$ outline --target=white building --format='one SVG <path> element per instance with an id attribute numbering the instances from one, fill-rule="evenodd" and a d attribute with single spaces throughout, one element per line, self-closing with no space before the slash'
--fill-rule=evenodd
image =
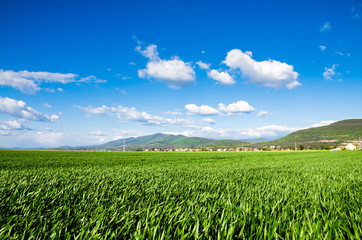
<path id="1" fill-rule="evenodd" d="M 346 145 L 345 149 L 348 150 L 356 150 L 356 146 L 350 143 Z"/>

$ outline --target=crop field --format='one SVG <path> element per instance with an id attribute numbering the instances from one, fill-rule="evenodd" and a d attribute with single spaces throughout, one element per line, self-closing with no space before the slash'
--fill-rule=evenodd
<path id="1" fill-rule="evenodd" d="M 331 152 L 327 151 L 293 152 L 209 152 L 202 153 L 120 152 L 31 151 L 0 150 L 0 239 L 347 239 L 362 239 L 362 152 Z"/>

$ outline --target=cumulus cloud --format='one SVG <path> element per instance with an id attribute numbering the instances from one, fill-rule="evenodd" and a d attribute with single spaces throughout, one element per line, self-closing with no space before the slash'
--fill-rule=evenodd
<path id="1" fill-rule="evenodd" d="M 212 70 L 207 74 L 209 78 L 211 78 L 219 82 L 220 84 L 225 85 L 232 85 L 236 83 L 234 79 L 228 74 L 230 73 L 224 72 L 219 72 L 216 70 Z"/>
<path id="2" fill-rule="evenodd" d="M 329 68 L 325 67 L 325 73 L 324 71 L 323 76 L 325 80 L 329 80 L 329 81 L 333 80 L 333 77 L 339 73 L 334 72 L 336 71 L 335 70 L 338 65 L 339 64 L 333 64 L 331 68 Z"/>
<path id="3" fill-rule="evenodd" d="M 222 103 L 221 102 L 218 106 L 220 107 L 218 109 L 222 112 L 228 115 L 232 115 L 245 113 L 249 113 L 255 110 L 254 109 L 252 106 L 250 106 L 248 102 L 240 100 L 241 101 L 239 101 L 226 105 Z"/>
<path id="4" fill-rule="evenodd" d="M 184 106 L 188 111 L 187 115 L 196 115 L 207 116 L 216 115 L 220 113 L 217 109 L 214 108 L 207 105 L 204 105 L 198 106 L 194 104 L 188 104 Z"/>
<path id="5" fill-rule="evenodd" d="M 326 50 L 326 46 L 321 46 L 323 45 L 319 46 L 319 47 L 321 51 L 325 51 Z"/>
<path id="6" fill-rule="evenodd" d="M 265 118 L 269 115 L 269 112 L 261 110 L 261 111 L 258 112 L 258 117 Z"/>
<path id="7" fill-rule="evenodd" d="M 320 31 L 323 32 L 331 30 L 331 26 L 329 22 L 327 22 L 321 26 Z"/>
<path id="8" fill-rule="evenodd" d="M 12 99 L 7 97 L 3 98 L 4 97 L 0 97 L 0 113 L 5 113 L 17 118 L 35 121 L 54 121 L 59 119 L 59 116 L 55 115 L 48 116 L 47 114 L 43 114 L 37 111 L 30 107 L 28 107 L 24 101 Z"/>
<path id="9" fill-rule="evenodd" d="M 6 121 L 0 121 L 0 130 L 25 130 L 23 129 L 32 130 L 24 125 L 24 120 L 10 120 Z"/>
<path id="10" fill-rule="evenodd" d="M 78 74 L 68 73 L 64 74 L 62 73 L 40 72 L 32 72 L 24 70 L 25 71 L 18 71 L 6 70 L 0 69 L 0 86 L 4 86 L 11 87 L 18 90 L 26 94 L 34 94 L 41 89 L 39 86 L 42 83 L 59 83 L 66 84 L 72 82 L 94 82 L 96 83 L 105 82 L 105 80 L 98 80 L 95 76 L 91 76 L 77 80 Z M 51 91 L 54 92 L 54 89 Z"/>
<path id="11" fill-rule="evenodd" d="M 195 63 L 199 66 L 200 69 L 209 69 L 211 65 L 212 64 L 208 64 L 201 61 L 199 61 Z"/>
<path id="12" fill-rule="evenodd" d="M 138 70 L 138 76 L 141 78 L 153 78 L 160 82 L 164 82 L 169 88 L 176 89 L 181 89 L 186 87 L 190 85 L 195 82 L 195 73 L 193 69 L 189 63 L 185 63 L 177 57 L 172 58 L 174 59 L 168 60 L 160 59 L 158 55 L 157 46 L 153 44 L 148 46 L 145 50 L 141 50 L 140 46 L 136 47 L 136 51 L 140 52 L 144 56 L 149 59 L 149 61 L 146 66 L 146 69 L 142 69 Z"/>
<path id="13" fill-rule="evenodd" d="M 249 113 L 255 110 L 254 109 L 248 102 L 241 100 L 227 105 L 220 103 L 218 105 L 218 109 L 215 108 L 207 105 L 204 105 L 198 106 L 194 104 L 189 104 L 185 105 L 185 107 L 188 111 L 187 115 L 198 115 L 202 116 L 221 115 L 239 115 L 243 113 Z"/>
<path id="14" fill-rule="evenodd" d="M 263 61 L 259 62 L 251 58 L 251 56 L 245 53 L 238 49 L 233 49 L 227 53 L 227 56 L 224 62 L 226 65 L 233 69 L 240 69 L 245 77 L 249 78 L 248 82 L 254 84 L 268 87 L 279 88 L 285 87 L 289 89 L 294 89 L 292 88 L 302 85 L 297 81 L 298 73 L 293 71 L 293 66 L 279 61 L 273 60 Z"/>

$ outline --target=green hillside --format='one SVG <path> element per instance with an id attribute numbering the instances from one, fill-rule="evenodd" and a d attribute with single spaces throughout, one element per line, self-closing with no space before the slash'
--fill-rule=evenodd
<path id="1" fill-rule="evenodd" d="M 134 138 L 134 137 L 125 139 L 126 145 L 126 150 L 140 150 L 156 148 L 162 149 L 173 148 L 203 148 L 207 147 L 214 148 L 222 148 L 239 147 L 248 143 L 243 141 L 237 140 L 218 140 L 196 137 L 187 137 L 183 135 L 175 135 L 158 133 L 156 134 L 148 135 Z M 57 149 L 64 150 L 94 150 L 98 149 L 121 150 L 123 147 L 123 139 L 113 141 L 99 145 L 86 146 L 74 147 L 61 147 Z"/>
<path id="2" fill-rule="evenodd" d="M 357 142 L 362 136 L 362 119 L 351 119 L 349 120 L 345 120 L 333 123 L 329 125 L 325 126 L 306 129 L 294 132 L 282 138 L 276 140 L 265 142 L 252 144 L 250 145 L 254 147 L 271 146 L 294 147 L 296 141 L 298 146 L 303 145 L 307 147 L 309 146 L 313 148 L 324 146 L 332 146 L 339 145 L 343 143 L 352 142 Z"/>
<path id="3" fill-rule="evenodd" d="M 145 136 L 129 138 L 126 139 L 126 150 L 140 150 L 156 148 L 164 149 L 169 148 L 225 148 L 246 146 L 255 147 L 274 146 L 289 147 L 294 148 L 295 141 L 298 146 L 303 145 L 307 147 L 315 148 L 323 146 L 337 146 L 343 143 L 350 142 L 357 142 L 360 137 L 362 137 L 362 119 L 350 119 L 336 122 L 327 126 L 306 129 L 295 132 L 277 140 L 253 143 L 240 140 L 218 140 L 196 137 L 187 137 L 183 135 L 175 135 L 159 133 Z M 63 150 L 87 150 L 98 149 L 121 150 L 123 147 L 123 139 L 113 141 L 99 145 L 76 147 L 63 147 L 57 148 Z"/>
<path id="4" fill-rule="evenodd" d="M 150 135 L 134 138 L 128 138 L 126 139 L 127 147 L 138 148 L 144 147 L 155 148 L 159 148 L 166 145 L 169 145 L 169 143 L 179 139 L 186 138 L 185 136 L 181 135 L 170 135 L 158 133 L 156 134 Z M 112 147 L 122 147 L 123 143 L 123 139 L 119 139 L 119 140 L 112 141 L 101 145 L 98 145 L 98 147 L 103 147 L 107 148 Z"/>

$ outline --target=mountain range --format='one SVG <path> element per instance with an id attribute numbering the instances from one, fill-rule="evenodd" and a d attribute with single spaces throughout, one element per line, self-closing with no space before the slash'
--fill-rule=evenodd
<path id="1" fill-rule="evenodd" d="M 306 129 L 294 132 L 286 136 L 276 140 L 269 141 L 266 139 L 230 140 L 219 140 L 197 137 L 189 137 L 182 135 L 175 135 L 158 133 L 146 136 L 125 138 L 126 150 L 140 150 L 156 148 L 164 149 L 169 148 L 225 148 L 246 146 L 253 147 L 273 146 L 290 147 L 294 147 L 296 143 L 298 146 L 303 145 L 313 148 L 321 146 L 333 146 L 348 142 L 353 142 L 357 143 L 362 135 L 362 119 L 350 119 L 333 123 L 329 125 L 325 126 Z M 94 150 L 98 149 L 119 150 L 123 150 L 123 139 L 117 140 L 98 145 L 74 147 L 60 147 L 59 150 Z"/>

